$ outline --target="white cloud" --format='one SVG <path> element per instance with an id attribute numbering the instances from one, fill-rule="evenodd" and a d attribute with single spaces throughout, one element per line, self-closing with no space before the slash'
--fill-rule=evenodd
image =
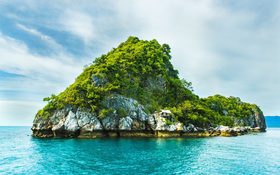
<path id="1" fill-rule="evenodd" d="M 18 41 L 12 38 L 4 36 L 0 34 L 0 51 L 1 55 L 0 70 L 6 71 L 8 72 L 15 73 L 31 77 L 38 77 L 36 78 L 44 77 L 49 80 L 57 80 L 57 78 L 63 81 L 69 77 L 73 77 L 73 75 L 77 75 L 78 71 L 79 73 L 82 68 L 81 67 L 77 67 L 77 63 L 70 57 L 66 55 L 61 54 L 54 58 L 37 55 L 33 55 L 24 43 Z M 85 62 L 81 61 L 79 64 L 83 64 Z M 68 57 L 66 62 L 64 57 Z"/>
<path id="2" fill-rule="evenodd" d="M 1 35 L 0 36 L 0 51 L 1 57 L 0 66 L 0 70 L 3 71 L 16 74 L 23 75 L 23 77 L 16 79 L 10 79 L 0 80 L 0 91 L 7 90 L 20 93 L 23 92 L 28 98 L 24 101 L 12 101 L 12 104 L 8 99 L 0 99 L 1 108 L 0 115 L 2 117 L 18 116 L 19 118 L 24 117 L 28 119 L 32 118 L 37 110 L 39 109 L 37 104 L 41 104 L 42 98 L 48 96 L 53 93 L 57 93 L 61 91 L 74 81 L 75 77 L 81 72 L 85 62 L 83 61 L 76 62 L 71 58 L 66 55 L 59 55 L 55 58 L 50 58 L 32 54 L 24 44 L 14 39 Z M 4 94 L 0 95 L 0 97 L 3 98 Z M 23 100 L 18 98 L 18 100 Z"/>
<path id="3" fill-rule="evenodd" d="M 60 17 L 59 22 L 63 30 L 67 31 L 79 37 L 87 44 L 89 44 L 96 36 L 96 30 L 94 25 L 92 16 L 89 15 L 80 11 L 70 10 L 65 10 Z"/>
<path id="4" fill-rule="evenodd" d="M 52 51 L 57 51 L 61 52 L 63 51 L 63 47 L 59 44 L 52 38 L 50 36 L 46 35 L 35 29 L 27 27 L 24 25 L 17 23 L 19 24 L 16 24 L 17 27 L 22 30 L 28 33 L 37 37 L 38 37 L 50 47 L 54 50 Z"/>

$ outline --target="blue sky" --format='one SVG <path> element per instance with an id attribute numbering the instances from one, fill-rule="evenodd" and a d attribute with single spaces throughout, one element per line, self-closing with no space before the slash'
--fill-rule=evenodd
<path id="1" fill-rule="evenodd" d="M 193 82 L 195 93 L 203 97 L 219 93 L 228 96 L 239 96 L 242 100 L 258 104 L 267 116 L 280 114 L 280 92 L 280 4 L 278 0 L 186 0 L 177 0 L 173 1 L 163 0 L 151 0 L 81 1 L 59 1 L 55 2 L 28 0 L 1 0 L 0 6 L 0 125 L 31 125 L 35 113 L 44 106 L 42 99 L 50 94 L 62 91 L 69 85 L 82 70 L 85 65 L 91 63 L 95 58 L 111 49 L 131 35 L 137 36 L 142 39 L 156 39 L 162 43 L 167 43 L 172 47 L 173 64 L 179 71 L 181 77 Z"/>

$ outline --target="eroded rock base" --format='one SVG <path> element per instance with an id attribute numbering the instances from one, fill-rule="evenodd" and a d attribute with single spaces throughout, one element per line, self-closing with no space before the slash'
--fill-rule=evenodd
<path id="1" fill-rule="evenodd" d="M 258 132 L 265 132 L 265 130 L 261 130 L 258 128 L 251 128 L 247 127 L 240 130 L 235 130 L 234 128 L 230 128 L 227 130 L 210 130 L 193 132 L 175 131 L 133 131 L 129 130 L 125 131 L 87 131 L 71 132 L 67 131 L 61 132 L 54 132 L 51 130 L 33 130 L 33 137 L 48 138 L 52 138 L 50 137 L 59 138 L 75 138 L 92 139 L 96 138 L 113 137 L 126 137 L 159 138 L 165 138 L 188 137 L 206 137 L 223 136 L 227 137 L 236 136 Z"/>

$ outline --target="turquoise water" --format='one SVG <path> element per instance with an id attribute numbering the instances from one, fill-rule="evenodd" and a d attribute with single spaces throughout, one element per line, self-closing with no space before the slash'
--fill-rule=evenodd
<path id="1" fill-rule="evenodd" d="M 268 129 L 267 133 L 263 133 L 234 137 L 222 137 L 191 139 L 96 139 L 92 140 L 70 139 L 37 139 L 30 136 L 31 132 L 29 127 L 0 127 L 0 174 L 93 174 L 180 174 L 230 174 L 234 175 L 239 174 L 270 174 L 275 175 L 280 173 L 280 128 Z"/>
<path id="2" fill-rule="evenodd" d="M 280 128 L 280 117 L 278 116 L 279 117 L 274 117 L 268 116 L 266 117 L 265 117 L 267 125 L 269 128 Z"/>

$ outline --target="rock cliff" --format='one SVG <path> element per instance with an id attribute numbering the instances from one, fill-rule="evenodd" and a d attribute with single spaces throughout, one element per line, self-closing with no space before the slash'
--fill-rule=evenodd
<path id="1" fill-rule="evenodd" d="M 124 97 L 120 95 L 118 95 L 105 98 L 104 105 L 111 109 L 107 115 L 102 117 L 97 115 L 97 114 L 86 109 L 80 108 L 76 109 L 69 107 L 62 109 L 56 110 L 52 116 L 47 119 L 38 117 L 34 119 L 32 130 L 33 130 L 33 135 L 39 137 L 68 137 L 91 138 L 111 136 L 115 137 L 119 136 L 136 137 L 175 137 L 192 136 L 197 137 L 202 136 L 234 136 L 244 134 L 253 131 L 264 131 L 266 127 L 263 115 L 257 111 L 255 114 L 250 116 L 248 120 L 241 122 L 246 122 L 246 124 L 242 126 L 231 127 L 219 125 L 214 128 L 214 127 L 203 128 L 197 127 L 190 123 L 186 125 L 178 121 L 174 121 L 170 122 L 169 119 L 160 112 L 156 112 L 152 114 L 147 114 L 143 106 L 133 99 Z M 126 113 L 122 116 L 118 115 L 118 109 L 124 109 Z M 168 116 L 172 118 L 173 114 L 168 114 Z M 240 120 L 239 122 L 235 125 L 240 125 Z"/>

